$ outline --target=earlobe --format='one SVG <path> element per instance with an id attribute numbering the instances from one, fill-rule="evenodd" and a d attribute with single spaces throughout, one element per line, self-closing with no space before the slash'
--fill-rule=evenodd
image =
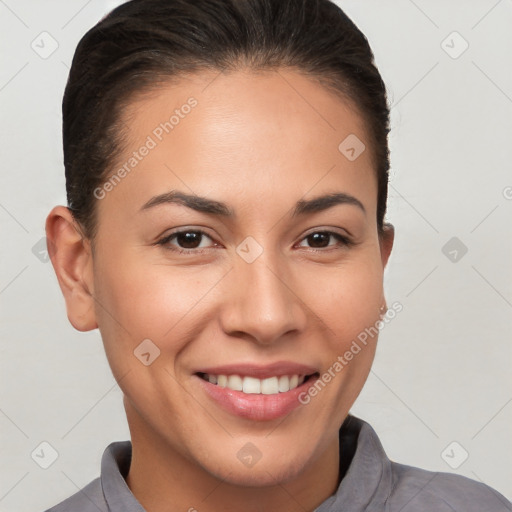
<path id="1" fill-rule="evenodd" d="M 64 206 L 56 206 L 51 211 L 46 220 L 46 235 L 49 255 L 65 300 L 68 318 L 73 327 L 80 331 L 88 331 L 98 327 L 95 316 L 94 300 L 92 255 L 89 241 L 85 238 L 80 229 L 70 210 Z"/>
<path id="2" fill-rule="evenodd" d="M 383 227 L 383 232 L 380 238 L 380 243 L 381 257 L 383 268 L 386 266 L 393 246 L 395 230 L 393 225 L 389 223 L 385 223 Z"/>

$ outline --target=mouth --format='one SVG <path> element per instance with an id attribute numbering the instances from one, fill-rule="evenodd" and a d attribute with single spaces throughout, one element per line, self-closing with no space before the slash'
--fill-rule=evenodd
<path id="1" fill-rule="evenodd" d="M 275 363 L 264 367 L 247 364 L 233 365 L 211 368 L 204 368 L 194 373 L 194 381 L 202 390 L 214 405 L 231 414 L 238 417 L 255 421 L 268 421 L 282 417 L 297 408 L 304 405 L 298 398 L 319 379 L 320 373 L 315 368 L 303 365 L 288 363 Z"/>
<path id="2" fill-rule="evenodd" d="M 308 375 L 299 374 L 283 375 L 276 375 L 262 379 L 252 376 L 243 376 L 236 374 L 229 375 L 223 374 L 212 374 L 201 372 L 196 372 L 198 376 L 209 383 L 219 387 L 248 394 L 276 395 L 288 392 L 300 386 L 306 382 L 314 378 L 318 378 L 319 373 L 315 372 Z"/>

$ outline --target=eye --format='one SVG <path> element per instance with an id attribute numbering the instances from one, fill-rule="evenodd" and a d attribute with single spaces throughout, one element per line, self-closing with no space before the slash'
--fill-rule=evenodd
<path id="1" fill-rule="evenodd" d="M 304 247 L 303 242 L 307 242 L 311 245 L 308 246 L 314 250 L 319 249 L 340 247 L 344 247 L 349 246 L 354 244 L 348 237 L 336 232 L 328 231 L 318 231 L 309 234 L 304 238 L 299 246 Z M 330 243 L 334 239 L 336 243 Z"/>
<path id="2" fill-rule="evenodd" d="M 186 230 L 176 231 L 166 236 L 157 242 L 157 244 L 163 246 L 167 249 L 179 252 L 179 253 L 198 252 L 193 250 L 197 249 L 203 249 L 212 247 L 216 244 L 208 244 L 208 241 L 213 242 L 212 238 L 207 235 L 203 230 L 187 229 Z"/>

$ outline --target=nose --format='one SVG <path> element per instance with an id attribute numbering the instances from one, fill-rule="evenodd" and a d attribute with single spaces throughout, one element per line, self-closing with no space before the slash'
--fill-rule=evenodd
<path id="1" fill-rule="evenodd" d="M 245 338 L 262 345 L 269 345 L 286 335 L 295 335 L 305 329 L 307 319 L 306 306 L 298 295 L 291 270 L 285 268 L 286 262 L 280 261 L 275 257 L 270 257 L 269 252 L 265 252 L 252 263 L 248 263 L 241 258 L 237 258 L 234 263 L 234 267 L 229 274 L 229 282 L 224 290 L 225 294 L 220 320 L 223 330 L 229 335 Z"/>

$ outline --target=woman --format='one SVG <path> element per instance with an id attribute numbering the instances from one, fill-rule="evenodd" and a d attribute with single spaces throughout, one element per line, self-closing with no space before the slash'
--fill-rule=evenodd
<path id="1" fill-rule="evenodd" d="M 99 328 L 111 369 L 122 390 L 132 441 L 112 443 L 104 452 L 100 477 L 51 511 L 209 511 L 226 510 L 346 511 L 511 510 L 508 500 L 486 485 L 452 474 L 430 472 L 389 461 L 372 426 L 348 413 L 367 379 L 374 357 L 379 328 L 400 310 L 400 304 L 386 305 L 382 276 L 393 245 L 393 226 L 385 222 L 389 160 L 388 148 L 389 114 L 385 88 L 365 37 L 338 7 L 327 0 L 135 0 L 118 7 L 83 37 L 76 51 L 63 101 L 63 128 L 68 208 L 58 205 L 49 214 L 46 227 L 51 258 L 66 302 L 69 321 L 81 332 Z"/>

